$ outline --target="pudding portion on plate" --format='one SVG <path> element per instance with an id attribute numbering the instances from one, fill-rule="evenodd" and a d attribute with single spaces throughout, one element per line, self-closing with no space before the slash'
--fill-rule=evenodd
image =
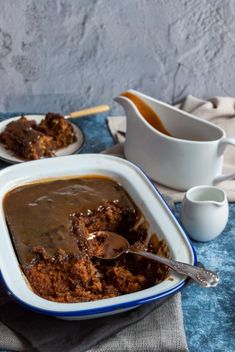
<path id="1" fill-rule="evenodd" d="M 37 126 L 35 120 L 27 120 L 23 115 L 19 120 L 10 122 L 6 127 L 4 131 L 0 135 L 0 142 L 4 144 L 6 148 L 11 150 L 18 156 L 29 160 L 38 159 L 42 157 L 49 157 L 53 156 L 56 148 L 56 145 L 52 137 L 44 134 L 36 129 Z"/>
<path id="2" fill-rule="evenodd" d="M 76 138 L 72 124 L 61 115 L 60 114 L 52 113 L 49 112 L 45 117 L 40 123 L 37 128 L 38 130 L 48 136 L 52 137 L 56 145 L 56 149 L 66 147 L 76 141 Z"/>
<path id="3" fill-rule="evenodd" d="M 165 279 L 168 274 L 168 270 L 165 266 L 131 254 L 125 254 L 115 260 L 107 261 L 96 258 L 91 255 L 88 238 L 90 233 L 100 230 L 116 232 L 126 238 L 132 244 L 138 244 L 148 250 L 163 256 L 169 256 L 168 246 L 164 240 L 158 240 L 155 235 L 153 241 L 147 242 L 149 226 L 145 218 L 121 185 L 109 178 L 92 175 L 80 178 L 54 179 L 46 182 L 34 183 L 18 187 L 8 192 L 4 199 L 4 212 L 19 262 L 34 292 L 45 299 L 58 302 L 82 302 L 118 296 L 148 288 Z"/>
<path id="4" fill-rule="evenodd" d="M 26 160 L 34 160 L 46 157 L 51 157 L 55 155 L 56 150 L 68 146 L 77 140 L 73 127 L 69 121 L 59 114 L 48 113 L 42 121 L 38 125 L 35 120 L 29 120 L 24 116 L 7 124 L 5 129 L 0 134 L 0 142 L 4 144 L 6 149 L 13 151 L 15 155 Z"/>

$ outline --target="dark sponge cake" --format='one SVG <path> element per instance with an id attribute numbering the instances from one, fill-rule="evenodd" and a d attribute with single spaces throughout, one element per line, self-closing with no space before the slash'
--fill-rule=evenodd
<path id="1" fill-rule="evenodd" d="M 154 251 L 151 243 L 146 247 L 144 240 L 147 235 L 147 229 L 145 224 L 137 230 L 132 230 L 137 219 L 136 214 L 131 208 L 122 208 L 118 205 L 108 201 L 104 206 L 87 214 L 74 214 L 71 219 L 70 236 L 77 240 L 77 255 L 72 255 L 60 249 L 57 252 L 52 258 L 43 247 L 34 247 L 33 250 L 37 259 L 30 265 L 25 267 L 25 273 L 33 289 L 37 294 L 46 299 L 59 302 L 80 302 L 113 297 L 138 291 L 153 286 L 156 282 L 160 282 L 167 276 L 168 270 L 158 263 L 150 261 L 144 258 L 132 256 L 127 254 L 113 261 L 105 261 L 93 258 L 88 239 L 90 233 L 102 229 L 121 232 L 127 238 L 132 238 L 132 242 L 135 243 L 139 240 L 138 244 L 143 246 L 144 250 L 153 251 L 164 256 L 168 255 L 168 249 L 164 241 L 159 241 Z"/>
<path id="2" fill-rule="evenodd" d="M 61 115 L 57 113 L 51 113 L 49 112 L 37 127 L 38 131 L 39 131 L 47 135 L 52 137 L 56 144 L 56 149 L 62 148 L 67 146 L 75 142 L 76 138 L 73 127 L 72 127 L 71 123 L 67 120 Z"/>
<path id="3" fill-rule="evenodd" d="M 55 151 L 56 145 L 52 137 L 44 135 L 42 132 L 36 130 L 36 122 L 33 120 L 29 120 L 22 116 L 21 118 L 8 124 L 5 129 L 0 135 L 0 142 L 4 144 L 6 148 L 13 151 L 16 155 L 25 159 L 32 160 L 38 159 L 42 157 L 48 157 L 53 156 Z"/>

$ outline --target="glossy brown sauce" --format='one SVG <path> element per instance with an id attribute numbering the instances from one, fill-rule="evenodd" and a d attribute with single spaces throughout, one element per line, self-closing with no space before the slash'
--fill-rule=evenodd
<path id="1" fill-rule="evenodd" d="M 12 126 L 12 131 L 21 141 L 21 139 L 23 140 L 24 138 L 25 143 L 30 143 L 37 140 L 38 139 L 43 135 L 41 132 L 35 130 L 31 127 L 26 126 L 26 127 L 20 125 L 14 124 L 16 125 Z M 13 121 L 12 124 L 14 123 Z"/>
<path id="2" fill-rule="evenodd" d="M 109 245 L 102 237 L 95 243 L 90 241 L 89 237 L 92 233 L 106 231 L 121 235 L 133 246 L 151 251 L 164 256 L 168 256 L 168 247 L 164 240 L 159 241 L 156 237 L 146 245 L 148 230 L 148 223 L 124 189 L 112 179 L 96 176 L 87 176 L 89 177 L 55 180 L 49 180 L 39 183 L 28 184 L 14 189 L 7 193 L 4 199 L 4 210 L 7 223 L 18 258 L 25 275 L 33 291 L 40 296 L 48 300 L 59 302 L 81 302 L 113 297 L 141 290 L 161 281 L 167 276 L 168 270 L 162 265 L 134 255 L 125 253 L 112 260 L 105 260 L 98 258 L 97 254 L 103 255 Z M 113 251 L 120 251 L 120 243 L 113 242 Z M 114 253 L 108 253 L 111 257 Z"/>
<path id="3" fill-rule="evenodd" d="M 47 253 L 53 256 L 59 248 L 68 253 L 75 254 L 79 254 L 79 249 L 77 245 L 77 239 L 70 233 L 70 216 L 75 213 L 86 213 L 97 209 L 109 200 L 117 201 L 121 207 L 136 208 L 123 188 L 113 181 L 107 178 L 95 177 L 84 178 L 68 179 L 26 185 L 15 189 L 11 191 L 5 196 L 4 203 L 5 216 L 12 235 L 13 241 L 17 251 L 20 262 L 24 265 L 30 264 L 34 258 L 32 249 L 37 246 L 44 247 Z"/>

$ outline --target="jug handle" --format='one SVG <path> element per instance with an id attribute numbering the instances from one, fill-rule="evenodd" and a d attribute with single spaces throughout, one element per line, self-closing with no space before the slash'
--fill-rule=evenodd
<path id="1" fill-rule="evenodd" d="M 235 146 L 235 138 L 229 138 L 225 137 L 220 141 L 219 148 L 219 153 L 222 154 L 223 154 L 227 146 L 230 145 Z M 215 185 L 219 183 L 232 178 L 235 177 L 235 171 L 234 173 L 226 174 L 228 175 L 222 174 L 222 175 L 215 178 L 213 182 L 214 186 Z"/>

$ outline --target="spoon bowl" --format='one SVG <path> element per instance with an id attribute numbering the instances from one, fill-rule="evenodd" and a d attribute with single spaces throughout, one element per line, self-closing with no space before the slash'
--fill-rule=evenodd
<path id="1" fill-rule="evenodd" d="M 107 231 L 95 231 L 97 232 L 90 233 L 88 238 L 87 238 L 89 246 L 89 251 L 91 252 L 93 256 L 98 258 L 100 259 L 109 260 L 116 259 L 122 255 L 123 253 L 127 253 L 130 247 L 130 245 L 128 241 L 123 237 L 113 232 Z"/>

